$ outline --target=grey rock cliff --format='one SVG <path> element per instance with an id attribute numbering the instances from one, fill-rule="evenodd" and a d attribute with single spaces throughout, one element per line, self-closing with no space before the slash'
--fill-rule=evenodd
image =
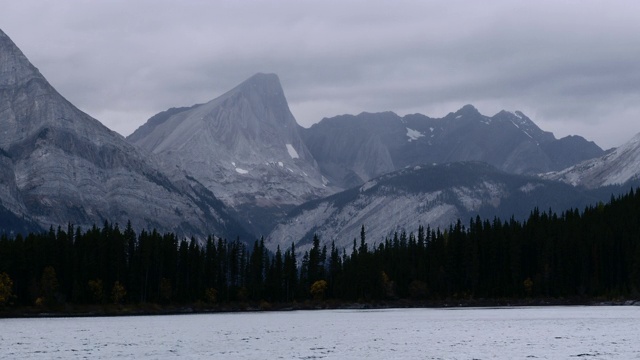
<path id="1" fill-rule="evenodd" d="M 235 88 L 208 103 L 158 114 L 127 138 L 136 145 L 154 154 L 162 161 L 164 168 L 177 174 L 183 172 L 198 180 L 224 202 L 235 209 L 246 222 L 260 233 L 266 231 L 272 219 L 291 207 L 330 194 L 334 191 L 327 187 L 315 160 L 299 134 L 299 127 L 290 111 L 278 78 L 273 74 L 256 74 Z"/>
<path id="2" fill-rule="evenodd" d="M 79 110 L 61 96 L 27 59 L 6 34 L 0 31 L 0 145 L 13 167 L 15 189 L 8 178 L 2 194 L 18 192 L 15 208 L 19 211 L 23 207 L 42 227 L 55 226 L 69 222 L 85 227 L 107 221 L 125 224 L 129 219 L 137 229 L 154 227 L 161 231 L 174 231 L 182 235 L 204 236 L 212 233 L 233 236 L 242 231 L 228 215 L 223 205 L 196 183 L 190 184 L 188 179 L 173 183 L 159 169 L 157 164 L 130 144 L 121 136 L 105 127 L 98 121 Z"/>
<path id="3" fill-rule="evenodd" d="M 28 216 L 28 212 L 16 183 L 15 168 L 9 154 L 0 149 L 0 205 L 12 213 L 18 216 Z"/>
<path id="4" fill-rule="evenodd" d="M 543 178 L 562 181 L 575 186 L 583 186 L 591 189 L 605 186 L 625 184 L 634 181 L 640 180 L 640 133 L 621 146 L 609 151 L 603 156 L 585 161 L 560 171 L 546 173 L 541 175 Z"/>
<path id="5" fill-rule="evenodd" d="M 419 225 L 444 230 L 460 219 L 465 226 L 471 218 L 492 219 L 497 216 L 504 220 L 514 217 L 519 220 L 525 219 L 535 207 L 546 210 L 562 211 L 574 207 L 580 208 L 609 198 L 610 192 L 590 193 L 563 183 L 544 180 L 535 177 L 505 173 L 485 163 L 475 162 L 459 162 L 446 164 L 417 166 L 397 171 L 369 180 L 361 186 L 341 192 L 329 197 L 301 205 L 290 212 L 289 216 L 280 222 L 266 239 L 265 244 L 271 249 L 290 247 L 293 242 L 300 253 L 310 249 L 312 236 L 316 233 L 328 248 L 333 242 L 337 248 L 349 250 L 354 239 L 358 238 L 363 224 L 367 230 L 367 242 L 372 245 L 383 243 L 386 237 L 392 238 L 395 232 L 417 232 Z"/>

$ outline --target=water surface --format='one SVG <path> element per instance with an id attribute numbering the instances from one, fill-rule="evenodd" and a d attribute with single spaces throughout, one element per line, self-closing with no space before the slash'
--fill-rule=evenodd
<path id="1" fill-rule="evenodd" d="M 588 359 L 640 359 L 640 307 L 555 307 L 472 309 L 466 308 L 450 309 L 336 310 L 123 317 L 10 319 L 0 320 L 0 359 L 64 359 L 83 358 L 98 359 L 129 358 L 170 359 L 174 358 L 277 359 Z"/>

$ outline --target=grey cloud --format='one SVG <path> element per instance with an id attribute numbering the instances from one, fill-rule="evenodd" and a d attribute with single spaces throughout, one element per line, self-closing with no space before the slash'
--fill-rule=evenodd
<path id="1" fill-rule="evenodd" d="M 225 92 L 256 72 L 276 72 L 280 77 L 293 112 L 304 126 L 336 114 L 369 111 L 421 112 L 431 116 L 442 116 L 470 102 L 489 115 L 503 109 L 524 111 L 547 130 L 555 131 L 557 135 L 580 134 L 605 147 L 619 145 L 638 131 L 640 64 L 639 23 L 635 18 L 640 6 L 632 1 L 605 3 L 598 1 L 494 1 L 490 2 L 346 1 L 303 2 L 298 1 L 184 2 L 140 0 L 135 2 L 115 1 L 81 2 L 63 0 L 55 2 L 1 2 L 0 24 L 66 98 L 113 129 L 127 135 L 153 114 L 173 106 L 184 106 L 207 101 Z"/>

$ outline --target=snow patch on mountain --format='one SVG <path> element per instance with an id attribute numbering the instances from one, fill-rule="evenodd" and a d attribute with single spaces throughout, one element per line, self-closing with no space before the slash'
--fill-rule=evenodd
<path id="1" fill-rule="evenodd" d="M 286 147 L 289 154 L 292 159 L 298 159 L 299 157 L 299 155 L 295 149 L 291 144 L 286 144 Z"/>
<path id="2" fill-rule="evenodd" d="M 409 142 L 418 140 L 420 138 L 425 136 L 424 134 L 416 130 L 408 128 L 406 128 L 407 132 L 406 137 L 407 135 L 408 139 Z"/>

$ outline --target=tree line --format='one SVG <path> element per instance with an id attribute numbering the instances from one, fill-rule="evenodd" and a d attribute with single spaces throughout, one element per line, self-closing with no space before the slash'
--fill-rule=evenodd
<path id="1" fill-rule="evenodd" d="M 122 230 L 119 225 L 105 222 L 101 228 L 95 226 L 85 231 L 72 225 L 38 233 L 0 237 L 0 306 L 54 306 L 64 304 L 227 304 L 253 302 L 286 303 L 328 299 L 347 302 L 407 299 L 441 301 L 449 299 L 504 299 L 577 297 L 592 298 L 618 298 L 637 297 L 640 289 L 640 191 L 631 191 L 627 194 L 579 211 L 575 208 L 558 214 L 534 209 L 526 221 L 474 218 L 465 225 L 460 221 L 443 230 L 419 227 L 416 232 L 398 232 L 378 244 L 368 243 L 365 225 L 350 249 L 322 246 L 319 235 L 313 236 L 311 249 L 298 255 L 295 246 L 270 252 L 263 239 L 255 240 L 251 247 L 239 239 L 231 240 L 211 236 L 204 242 L 182 239 L 171 233 L 161 234 L 154 230 L 136 233 L 129 222 Z"/>

